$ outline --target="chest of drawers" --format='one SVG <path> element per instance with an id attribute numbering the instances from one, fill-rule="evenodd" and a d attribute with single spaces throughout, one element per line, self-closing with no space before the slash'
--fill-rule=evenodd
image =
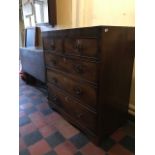
<path id="1" fill-rule="evenodd" d="M 49 105 L 60 113 L 69 121 L 80 129 L 96 143 L 100 143 L 107 136 L 113 132 L 123 124 L 127 120 L 131 81 L 134 57 L 134 27 L 98 26 L 97 26 L 95 27 L 90 27 L 49 31 L 43 32 L 43 44 L 46 72 L 46 80 L 48 88 L 48 94 Z"/>

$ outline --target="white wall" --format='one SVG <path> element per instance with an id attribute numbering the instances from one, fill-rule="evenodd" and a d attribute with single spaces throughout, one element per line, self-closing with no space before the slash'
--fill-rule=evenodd
<path id="1" fill-rule="evenodd" d="M 84 26 L 101 25 L 108 25 L 127 26 L 134 26 L 135 24 L 135 15 L 134 0 L 73 0 L 73 4 L 74 8 L 76 4 L 77 7 L 77 9 L 76 13 L 78 14 L 73 14 L 74 18 L 76 18 L 76 23 L 78 20 L 78 22 L 76 25 L 74 20 L 73 22 L 73 25 L 80 26 L 80 27 Z"/>
<path id="2" fill-rule="evenodd" d="M 56 10 L 57 12 L 56 11 L 57 15 L 57 27 L 62 27 L 60 28 L 68 27 L 72 27 L 72 0 L 56 0 L 56 8 L 57 6 Z"/>

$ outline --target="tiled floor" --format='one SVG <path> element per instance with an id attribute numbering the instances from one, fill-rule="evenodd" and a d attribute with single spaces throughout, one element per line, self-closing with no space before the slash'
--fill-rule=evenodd
<path id="1" fill-rule="evenodd" d="M 19 135 L 20 147 L 19 145 L 20 151 L 19 155 L 133 155 L 135 146 L 134 145 L 134 125 L 130 123 L 123 127 L 119 129 L 113 134 L 103 143 L 101 148 L 97 147 L 89 141 L 85 135 L 81 133 L 81 132 L 66 121 L 56 112 L 50 109 L 47 103 L 46 94 L 38 89 L 29 85 L 26 85 L 24 81 L 20 80 L 20 112 L 19 117 L 20 115 L 19 123 L 20 127 L 19 128 L 20 132 Z"/>

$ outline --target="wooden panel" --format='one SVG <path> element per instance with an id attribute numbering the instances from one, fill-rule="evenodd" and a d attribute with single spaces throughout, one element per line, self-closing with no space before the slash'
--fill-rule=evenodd
<path id="1" fill-rule="evenodd" d="M 88 106 L 93 109 L 96 110 L 96 102 L 97 98 L 96 94 L 97 88 L 85 83 L 84 82 L 80 80 L 75 78 L 74 80 L 71 78 L 61 73 L 57 72 L 53 70 L 47 70 L 47 81 L 54 84 L 58 87 L 69 93 L 78 99 L 84 102 L 83 103 L 83 104 Z"/>
<path id="2" fill-rule="evenodd" d="M 89 38 L 95 39 L 93 38 L 97 39 L 95 38 L 99 39 L 100 32 L 99 29 L 100 28 L 102 27 L 96 26 L 94 27 L 88 27 L 82 28 L 66 29 L 56 30 L 48 31 L 43 33 L 43 38 L 46 37 L 60 37 L 65 39 L 68 38 L 87 38 L 91 39 Z"/>
<path id="3" fill-rule="evenodd" d="M 49 24 L 53 25 L 52 26 L 56 25 L 57 21 L 56 14 L 56 0 L 48 0 L 48 12 L 49 20 Z"/>
<path id="4" fill-rule="evenodd" d="M 53 103 L 57 105 L 61 108 L 72 117 L 78 121 L 81 125 L 85 126 L 92 131 L 96 132 L 95 131 L 96 127 L 96 120 L 97 118 L 96 113 L 93 112 L 87 109 L 80 105 L 80 102 L 61 92 L 61 90 L 56 88 L 54 85 L 48 84 L 49 98 Z"/>
<path id="5" fill-rule="evenodd" d="M 105 133 L 105 134 L 109 134 L 113 132 L 123 124 L 127 121 L 129 101 L 132 75 L 133 66 L 134 58 L 134 29 L 132 28 L 109 27 L 105 29 L 103 29 L 102 34 L 103 37 L 101 42 L 102 58 L 103 60 L 101 65 L 100 84 L 99 98 L 100 102 L 99 107 L 99 114 L 101 118 L 100 122 L 103 122 L 107 125 L 100 124 L 104 127 L 99 126 L 101 127 L 99 129 L 103 137 L 103 129 Z"/>
<path id="6" fill-rule="evenodd" d="M 46 52 L 45 54 L 45 58 L 46 64 L 48 67 L 52 67 L 62 71 L 68 73 L 72 74 L 84 79 L 88 80 L 92 82 L 97 83 L 97 68 L 98 64 L 90 62 L 87 62 L 76 59 L 60 56 L 51 54 L 51 53 Z"/>

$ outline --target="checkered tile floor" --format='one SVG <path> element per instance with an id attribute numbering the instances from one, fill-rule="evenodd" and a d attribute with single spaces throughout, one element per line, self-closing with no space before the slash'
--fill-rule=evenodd
<path id="1" fill-rule="evenodd" d="M 135 146 L 134 141 L 134 125 L 131 123 L 126 124 L 126 125 L 119 129 L 114 133 L 103 143 L 101 149 L 90 142 L 86 136 L 61 117 L 58 113 L 50 109 L 47 103 L 46 94 L 38 89 L 30 85 L 26 85 L 24 81 L 20 80 L 20 96 L 19 101 L 20 99 L 19 123 L 20 127 L 19 128 L 20 133 L 19 134 L 19 154 L 22 155 L 133 155 Z"/>

